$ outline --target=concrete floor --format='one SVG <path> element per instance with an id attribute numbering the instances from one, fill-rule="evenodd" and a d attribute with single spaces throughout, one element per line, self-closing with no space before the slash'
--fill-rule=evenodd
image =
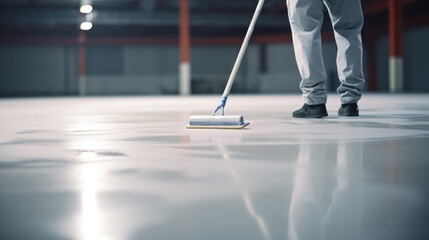
<path id="1" fill-rule="evenodd" d="M 220 101 L 220 96 L 200 97 L 56 98 L 38 99 L 0 99 L 0 239 L 155 239 L 184 239 L 189 240 L 218 239 L 375 239 L 429 239 L 429 95 L 372 95 L 366 94 L 360 104 L 361 118 L 338 118 L 336 112 L 339 106 L 338 95 L 330 95 L 328 105 L 329 117 L 321 120 L 291 119 L 291 112 L 302 105 L 301 96 L 231 96 L 225 113 L 243 115 L 251 124 L 246 130 L 186 130 L 185 126 L 190 115 L 210 114 Z"/>

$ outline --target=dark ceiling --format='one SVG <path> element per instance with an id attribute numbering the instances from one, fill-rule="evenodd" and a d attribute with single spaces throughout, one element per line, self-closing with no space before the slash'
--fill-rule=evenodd
<path id="1" fill-rule="evenodd" d="M 177 36 L 179 19 L 178 10 L 179 0 L 92 0 L 94 8 L 92 21 L 95 27 L 86 33 L 90 36 L 124 36 L 129 37 L 140 36 L 163 37 Z M 79 33 L 78 25 L 85 19 L 85 15 L 78 12 L 82 0 L 0 0 L 0 36 L 75 36 Z M 246 30 L 258 0 L 190 0 L 191 12 L 191 31 L 193 36 L 205 37 L 218 36 L 242 36 Z M 263 11 L 257 25 L 256 34 L 282 34 L 290 32 L 286 13 L 285 0 L 266 0 Z M 366 16 L 366 21 L 372 25 L 387 24 L 387 10 L 374 13 Z M 427 0 L 415 1 L 408 8 L 404 15 L 412 15 L 421 10 L 422 5 L 428 6 Z M 387 2 L 387 0 L 361 0 L 364 8 L 378 2 Z M 329 21 L 325 21 L 324 31 L 329 31 L 330 27 Z M 427 14 L 427 9 L 422 14 Z"/>

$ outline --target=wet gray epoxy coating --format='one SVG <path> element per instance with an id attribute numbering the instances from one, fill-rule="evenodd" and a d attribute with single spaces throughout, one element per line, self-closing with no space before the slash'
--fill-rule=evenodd
<path id="1" fill-rule="evenodd" d="M 339 106 L 338 96 L 330 95 L 328 105 L 329 117 L 325 119 L 291 119 L 291 112 L 302 105 L 300 96 L 231 96 L 225 113 L 243 115 L 251 124 L 246 130 L 186 130 L 185 126 L 190 115 L 209 114 L 218 105 L 219 97 L 161 97 L 8 99 L 0 101 L 0 239 L 294 239 L 429 239 L 429 95 L 370 95 L 366 94 L 360 105 L 362 117 L 356 118 L 337 118 L 336 113 Z"/>

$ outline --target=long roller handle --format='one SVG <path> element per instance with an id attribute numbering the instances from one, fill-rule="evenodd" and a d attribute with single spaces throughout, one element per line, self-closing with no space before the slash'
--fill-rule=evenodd
<path id="1" fill-rule="evenodd" d="M 241 64 L 243 57 L 246 51 L 255 26 L 258 18 L 263 7 L 265 0 L 259 0 L 259 1 L 252 19 L 243 42 L 236 60 L 228 81 L 223 94 L 222 97 L 221 103 L 214 112 L 213 115 L 215 115 L 218 110 L 222 108 L 222 115 L 224 115 L 224 110 L 228 96 L 229 94 L 235 79 L 239 68 Z"/>

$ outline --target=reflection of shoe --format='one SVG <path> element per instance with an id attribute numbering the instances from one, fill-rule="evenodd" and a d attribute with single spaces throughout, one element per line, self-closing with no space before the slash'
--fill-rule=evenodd
<path id="1" fill-rule="evenodd" d="M 355 103 L 352 103 L 348 104 L 342 104 L 339 110 L 338 111 L 338 115 L 341 116 L 359 116 L 359 109 L 357 104 Z"/>
<path id="2" fill-rule="evenodd" d="M 296 118 L 320 118 L 328 116 L 328 115 L 325 104 L 311 105 L 304 104 L 302 108 L 297 110 L 293 112 L 293 117 Z"/>

